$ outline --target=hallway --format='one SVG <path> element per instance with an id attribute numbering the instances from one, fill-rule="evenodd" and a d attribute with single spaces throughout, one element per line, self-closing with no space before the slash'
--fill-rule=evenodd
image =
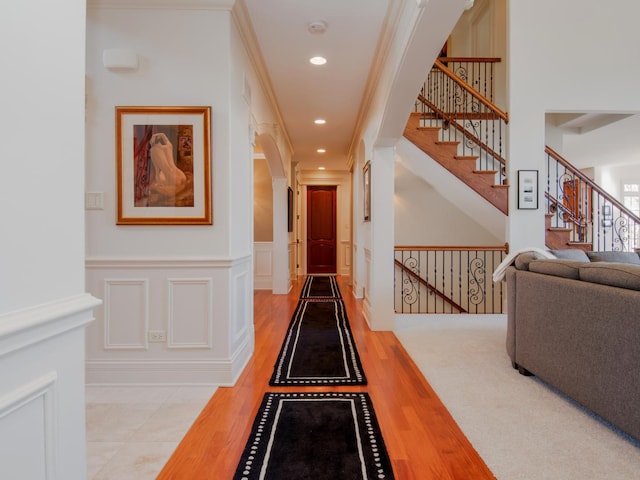
<path id="1" fill-rule="evenodd" d="M 367 326 L 363 316 L 361 302 L 354 299 L 347 281 L 338 277 L 356 343 L 369 384 L 363 387 L 269 387 L 268 382 L 290 319 L 298 300 L 305 278 L 297 279 L 289 295 L 273 295 L 268 291 L 256 291 L 254 297 L 256 338 L 255 353 L 234 387 L 219 387 L 159 475 L 157 479 L 230 479 L 233 475 L 250 430 L 258 406 L 265 391 L 367 391 L 371 396 L 393 466 L 396 478 L 404 480 L 419 479 L 489 479 L 494 477 L 462 433 L 392 332 L 372 332 Z"/>

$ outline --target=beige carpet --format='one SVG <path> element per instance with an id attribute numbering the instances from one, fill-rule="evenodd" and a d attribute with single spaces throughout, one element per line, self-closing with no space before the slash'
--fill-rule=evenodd
<path id="1" fill-rule="evenodd" d="M 427 318 L 401 316 L 395 333 L 476 449 L 499 480 L 621 480 L 640 479 L 640 443 L 616 431 L 581 407 L 534 377 L 524 377 L 511 367 L 505 348 L 506 315 L 434 315 Z"/>

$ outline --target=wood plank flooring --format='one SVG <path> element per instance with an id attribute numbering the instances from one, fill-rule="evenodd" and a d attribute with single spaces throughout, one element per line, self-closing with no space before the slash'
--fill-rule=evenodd
<path id="1" fill-rule="evenodd" d="M 305 277 L 300 277 L 289 295 L 273 295 L 268 291 L 256 291 L 254 297 L 255 353 L 234 387 L 220 387 L 199 416 L 159 475 L 158 480 L 207 479 L 223 480 L 232 479 L 263 395 L 267 391 L 366 391 L 370 394 L 393 466 L 396 480 L 447 480 L 494 479 L 494 476 L 473 448 L 392 332 L 374 332 L 369 329 L 362 314 L 362 302 L 355 299 L 345 279 L 338 278 L 356 343 L 369 384 L 361 387 L 270 387 L 268 383 L 288 325 L 297 303 Z"/>

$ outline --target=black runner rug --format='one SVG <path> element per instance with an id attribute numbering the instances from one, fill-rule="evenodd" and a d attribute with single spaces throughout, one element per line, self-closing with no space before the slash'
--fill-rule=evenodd
<path id="1" fill-rule="evenodd" d="M 394 479 L 392 468 L 368 393 L 326 393 L 266 393 L 254 422 L 251 434 L 247 442 L 233 480 L 353 480 Z"/>
<path id="2" fill-rule="evenodd" d="M 315 386 L 366 385 L 367 381 L 362 369 L 361 362 L 354 341 L 343 300 L 332 300 L 316 301 L 300 300 L 290 323 L 269 384 L 273 386 Z"/>
<path id="3" fill-rule="evenodd" d="M 306 279 L 302 289 L 300 297 L 303 299 L 309 299 L 342 298 L 337 281 L 335 276 L 308 276 Z"/>

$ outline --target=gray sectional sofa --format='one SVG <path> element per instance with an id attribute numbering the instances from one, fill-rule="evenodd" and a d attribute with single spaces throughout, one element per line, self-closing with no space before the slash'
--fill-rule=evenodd
<path id="1" fill-rule="evenodd" d="M 533 374 L 597 414 L 631 436 L 640 439 L 640 258 L 636 253 L 612 252 L 554 251 L 561 259 L 537 259 L 535 253 L 521 253 L 506 271 L 508 321 L 506 347 L 514 367 L 524 374 Z"/>

